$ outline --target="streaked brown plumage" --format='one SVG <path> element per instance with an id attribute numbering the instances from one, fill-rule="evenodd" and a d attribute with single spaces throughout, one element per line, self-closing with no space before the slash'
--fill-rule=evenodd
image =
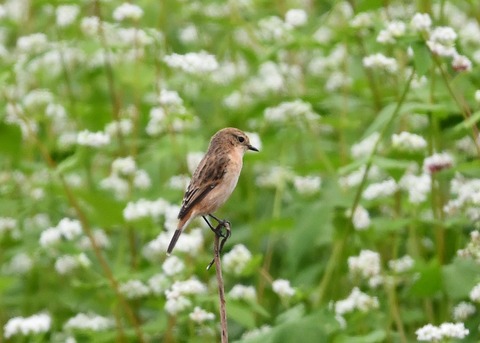
<path id="1" fill-rule="evenodd" d="M 207 152 L 199 164 L 194 173 L 191 181 L 184 196 L 181 208 L 178 216 L 179 222 L 176 230 L 171 240 L 167 250 L 167 254 L 171 253 L 181 233 L 194 218 L 207 215 L 212 214 L 221 206 L 225 203 L 233 191 L 237 183 L 242 167 L 244 153 L 248 150 L 259 151 L 250 144 L 248 136 L 240 130 L 235 128 L 226 128 L 219 131 L 212 137 Z"/>

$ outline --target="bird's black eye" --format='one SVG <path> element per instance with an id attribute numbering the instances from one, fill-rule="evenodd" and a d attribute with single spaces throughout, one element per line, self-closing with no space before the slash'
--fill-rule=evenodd
<path id="1" fill-rule="evenodd" d="M 243 143 L 245 140 L 245 138 L 241 136 L 238 136 L 237 138 L 240 143 Z"/>

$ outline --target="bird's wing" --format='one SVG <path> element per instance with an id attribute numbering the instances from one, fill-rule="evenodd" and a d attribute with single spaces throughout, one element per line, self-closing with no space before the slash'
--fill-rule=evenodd
<path id="1" fill-rule="evenodd" d="M 210 155 L 208 153 L 200 163 L 195 172 L 184 196 L 178 218 L 181 219 L 185 217 L 194 206 L 198 203 L 212 190 L 220 183 L 223 178 L 226 171 L 228 160 L 228 156 Z"/>

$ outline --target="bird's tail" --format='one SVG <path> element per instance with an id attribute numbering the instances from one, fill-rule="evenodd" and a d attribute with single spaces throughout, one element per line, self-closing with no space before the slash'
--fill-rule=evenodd
<path id="1" fill-rule="evenodd" d="M 170 255 L 174 248 L 183 230 L 188 224 L 190 221 L 192 217 L 191 216 L 187 216 L 187 217 L 182 218 L 179 222 L 177 227 L 167 249 L 167 255 Z"/>
<path id="2" fill-rule="evenodd" d="M 170 255 L 176 244 L 182 232 L 182 229 L 179 229 L 175 230 L 174 234 L 171 240 L 167 249 L 167 255 Z"/>

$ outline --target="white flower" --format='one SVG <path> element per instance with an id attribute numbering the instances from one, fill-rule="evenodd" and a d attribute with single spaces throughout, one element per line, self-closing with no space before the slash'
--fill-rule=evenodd
<path id="1" fill-rule="evenodd" d="M 42 33 L 34 33 L 27 36 L 22 36 L 18 38 L 17 43 L 17 48 L 20 52 L 34 54 L 42 51 L 46 48 L 48 44 L 48 40 L 46 35 Z"/>
<path id="2" fill-rule="evenodd" d="M 238 275 L 242 274 L 248 264 L 252 258 L 252 254 L 250 252 L 245 246 L 241 244 L 236 244 L 232 249 L 232 250 L 227 253 L 223 256 L 223 263 L 226 273 L 232 273 Z"/>
<path id="3" fill-rule="evenodd" d="M 151 185 L 151 180 L 149 174 L 144 170 L 140 169 L 135 171 L 133 183 L 134 187 L 138 188 L 139 189 L 148 189 Z"/>
<path id="4" fill-rule="evenodd" d="M 158 295 L 163 295 L 170 285 L 170 282 L 166 275 L 162 273 L 158 273 L 151 277 L 148 281 L 148 285 L 153 294 Z"/>
<path id="5" fill-rule="evenodd" d="M 451 168 L 453 165 L 453 158 L 450 154 L 446 152 L 436 153 L 424 159 L 423 166 L 423 170 L 427 173 L 433 174 L 434 173 L 440 171 L 444 169 Z"/>
<path id="6" fill-rule="evenodd" d="M 389 179 L 378 183 L 371 184 L 364 190 L 362 195 L 364 199 L 368 200 L 372 200 L 380 198 L 387 197 L 393 194 L 397 191 L 398 187 L 394 179 Z"/>
<path id="7" fill-rule="evenodd" d="M 363 178 L 363 176 L 365 173 L 365 166 L 361 166 L 360 168 L 354 171 L 347 175 L 343 176 L 339 178 L 339 184 L 344 188 L 349 188 L 353 187 L 358 186 Z M 377 166 L 373 165 L 369 170 L 367 178 L 369 179 L 369 180 L 378 178 L 380 174 L 380 170 Z"/>
<path id="8" fill-rule="evenodd" d="M 105 317 L 92 313 L 84 314 L 86 313 L 79 313 L 73 317 L 69 318 L 63 326 L 64 330 L 82 330 L 101 331 L 109 329 L 113 327 L 115 323 L 113 319 Z"/>
<path id="9" fill-rule="evenodd" d="M 439 341 L 443 338 L 439 328 L 430 324 L 428 324 L 416 330 L 417 340 L 422 341 L 431 341 L 435 342 Z"/>
<path id="10" fill-rule="evenodd" d="M 374 148 L 380 138 L 380 134 L 378 132 L 374 132 L 369 136 L 365 138 L 361 141 L 358 143 L 354 144 L 351 148 L 351 156 L 357 159 L 370 155 Z"/>
<path id="11" fill-rule="evenodd" d="M 430 18 L 429 14 L 425 13 L 416 13 L 413 17 L 411 21 L 411 25 L 414 30 L 417 31 L 425 31 L 429 30 L 432 24 L 431 18 Z"/>
<path id="12" fill-rule="evenodd" d="M 307 23 L 307 13 L 302 9 L 289 9 L 285 15 L 285 22 L 290 25 L 294 27 L 298 27 L 303 26 Z"/>
<path id="13" fill-rule="evenodd" d="M 17 222 L 16 219 L 9 217 L 0 217 L 0 235 L 8 231 L 12 232 L 17 226 Z"/>
<path id="14" fill-rule="evenodd" d="M 115 121 L 111 122 L 106 125 L 105 130 L 106 134 L 112 137 L 112 136 L 116 136 L 119 132 L 123 135 L 127 135 L 131 133 L 133 128 L 133 124 L 131 120 L 129 119 L 122 119 L 119 121 Z"/>
<path id="15" fill-rule="evenodd" d="M 400 133 L 392 135 L 392 146 L 396 149 L 402 151 L 423 151 L 427 146 L 427 142 L 422 136 L 404 131 Z"/>
<path id="16" fill-rule="evenodd" d="M 123 216 L 125 220 L 131 222 L 142 218 L 151 217 L 153 220 L 164 214 L 168 206 L 168 202 L 161 198 L 154 201 L 150 201 L 145 199 L 140 199 L 136 202 L 129 202 L 126 207 L 123 211 Z"/>
<path id="17" fill-rule="evenodd" d="M 93 238 L 97 247 L 102 248 L 106 248 L 110 247 L 110 241 L 107 235 L 103 230 L 99 229 L 95 229 L 93 232 Z M 85 236 L 82 236 L 78 243 L 79 248 L 83 250 L 89 249 L 93 248 L 89 238 Z"/>
<path id="18" fill-rule="evenodd" d="M 34 262 L 32 258 L 28 255 L 25 253 L 19 253 L 13 256 L 13 257 L 8 264 L 5 265 L 4 269 L 6 273 L 16 275 L 23 275 L 29 272 L 33 266 Z"/>
<path id="19" fill-rule="evenodd" d="M 453 28 L 444 26 L 440 26 L 435 28 L 432 32 L 430 36 L 430 40 L 433 41 L 440 43 L 447 46 L 452 45 L 453 45 L 456 39 L 457 39 L 457 35 Z"/>
<path id="20" fill-rule="evenodd" d="M 165 305 L 165 309 L 169 314 L 174 315 L 178 313 L 183 311 L 191 306 L 191 301 L 187 298 L 186 297 L 181 295 L 177 296 L 168 296 L 167 294 L 167 300 Z"/>
<path id="21" fill-rule="evenodd" d="M 468 72 L 472 70 L 472 63 L 468 57 L 462 55 L 456 54 L 455 54 L 452 61 L 452 68 L 457 71 L 461 72 L 464 71 Z"/>
<path id="22" fill-rule="evenodd" d="M 408 271 L 413 268 L 414 264 L 414 260 L 408 255 L 406 255 L 396 260 L 390 260 L 388 263 L 390 269 L 397 273 L 402 273 Z"/>
<path id="23" fill-rule="evenodd" d="M 361 12 L 358 14 L 350 20 L 350 26 L 357 29 L 362 29 L 370 27 L 373 25 L 373 21 L 372 16 L 370 13 L 365 12 Z"/>
<path id="24" fill-rule="evenodd" d="M 168 186 L 173 189 L 178 190 L 185 191 L 191 179 L 189 176 L 185 175 L 175 175 L 170 178 L 168 182 Z"/>
<path id="25" fill-rule="evenodd" d="M 272 330 L 271 326 L 267 325 L 264 325 L 262 326 L 246 332 L 241 336 L 242 340 L 247 340 L 258 337 L 263 334 L 267 333 Z"/>
<path id="26" fill-rule="evenodd" d="M 175 256 L 169 256 L 162 265 L 162 269 L 166 275 L 171 276 L 175 275 L 182 272 L 185 268 L 185 265 L 182 260 Z"/>
<path id="27" fill-rule="evenodd" d="M 201 152 L 191 152 L 187 154 L 187 164 L 189 172 L 193 175 L 193 174 L 195 171 L 200 162 L 203 158 L 205 154 Z"/>
<path id="28" fill-rule="evenodd" d="M 135 280 L 130 280 L 124 283 L 120 284 L 119 289 L 119 291 L 123 294 L 129 299 L 135 299 L 144 297 L 150 294 L 150 288 L 143 283 L 142 281 L 133 279 Z"/>
<path id="29" fill-rule="evenodd" d="M 320 116 L 313 111 L 311 104 L 302 100 L 298 99 L 298 100 L 288 102 L 284 102 L 279 105 L 275 107 L 270 107 L 264 110 L 264 117 L 267 122 L 276 123 L 283 123 L 289 120 L 293 120 L 302 121 L 304 120 L 308 122 L 317 120 Z"/>
<path id="30" fill-rule="evenodd" d="M 469 296 L 469 297 L 471 301 L 479 303 L 480 301 L 480 283 L 479 283 L 470 291 Z"/>
<path id="31" fill-rule="evenodd" d="M 403 22 L 399 21 L 393 21 L 389 23 L 388 22 L 387 28 L 383 30 L 381 30 L 377 38 L 377 42 L 382 43 L 393 43 L 396 41 L 395 38 L 400 37 L 404 35 L 406 30 L 406 26 Z"/>
<path id="32" fill-rule="evenodd" d="M 357 231 L 365 230 L 366 229 L 370 226 L 371 222 L 370 218 L 369 213 L 365 208 L 360 205 L 357 205 L 354 214 L 352 218 L 352 222 L 354 227 Z M 347 212 L 347 217 L 351 213 L 349 209 Z"/>
<path id="33" fill-rule="evenodd" d="M 233 299 L 241 299 L 249 301 L 255 301 L 256 299 L 256 291 L 254 287 L 252 286 L 245 286 L 240 284 L 236 284 L 230 291 L 228 294 Z"/>
<path id="34" fill-rule="evenodd" d="M 442 323 L 440 326 L 440 330 L 444 338 L 453 338 L 462 339 L 466 337 L 469 333 L 469 330 L 465 328 L 464 323 Z"/>
<path id="35" fill-rule="evenodd" d="M 268 42 L 277 42 L 290 39 L 289 33 L 292 28 L 293 27 L 282 20 L 282 19 L 276 16 L 271 16 L 261 19 L 258 23 L 258 27 L 257 34 L 259 37 L 261 39 Z"/>
<path id="36" fill-rule="evenodd" d="M 458 322 L 462 322 L 466 320 L 469 317 L 476 313 L 476 308 L 472 303 L 466 302 L 461 302 L 453 308 L 453 319 Z"/>
<path id="37" fill-rule="evenodd" d="M 55 269 L 60 275 L 64 275 L 70 273 L 79 266 L 79 262 L 77 258 L 75 256 L 69 255 L 65 255 L 58 257 L 55 263 Z"/>
<path id="38" fill-rule="evenodd" d="M 408 191 L 409 197 L 409 201 L 413 204 L 418 204 L 426 201 L 428 195 L 431 190 L 431 176 L 428 174 L 424 174 L 417 176 L 407 172 L 407 173 L 403 175 L 399 182 L 399 187 L 404 190 Z"/>
<path id="39" fill-rule="evenodd" d="M 133 175 L 136 170 L 136 163 L 132 156 L 128 156 L 124 158 L 119 158 L 115 159 L 112 163 L 112 173 L 115 173 L 123 175 Z"/>
<path id="40" fill-rule="evenodd" d="M 358 274 L 367 279 L 380 274 L 381 266 L 380 255 L 376 252 L 368 250 L 362 250 L 358 256 L 352 256 L 348 258 L 348 265 L 350 273 Z"/>
<path id="41" fill-rule="evenodd" d="M 397 71 L 398 67 L 397 61 L 393 58 L 387 57 L 380 53 L 370 55 L 363 58 L 363 64 L 365 68 L 374 69 L 378 69 L 386 71 L 390 73 L 394 73 Z"/>
<path id="42" fill-rule="evenodd" d="M 170 288 L 165 291 L 167 301 L 165 305 L 165 310 L 171 314 L 175 314 L 183 311 L 191 306 L 191 301 L 185 295 L 190 295 L 201 294 L 205 293 L 207 289 L 205 285 L 199 281 L 193 278 L 188 280 L 175 282 Z"/>
<path id="43" fill-rule="evenodd" d="M 204 51 L 200 52 L 196 53 L 193 52 L 182 55 L 174 53 L 170 55 L 165 56 L 163 60 L 166 64 L 172 68 L 177 68 L 189 74 L 198 75 L 209 73 L 217 69 L 219 66 L 215 56 Z"/>
<path id="44" fill-rule="evenodd" d="M 480 103 L 480 90 L 476 90 L 474 96 L 476 102 L 479 103 Z"/>
<path id="45" fill-rule="evenodd" d="M 178 92 L 162 88 L 159 95 L 158 101 L 160 105 L 167 106 L 179 106 L 183 105 L 183 101 L 181 97 L 179 96 Z"/>
<path id="46" fill-rule="evenodd" d="M 117 199 L 123 199 L 127 196 L 129 189 L 129 185 L 128 181 L 115 174 L 111 174 L 106 178 L 101 180 L 100 183 L 100 187 L 103 189 L 110 190 L 114 192 Z"/>
<path id="47" fill-rule="evenodd" d="M 317 193 L 319 191 L 321 184 L 322 179 L 318 176 L 312 175 L 308 176 L 295 176 L 293 180 L 295 189 L 298 193 L 308 195 Z"/>
<path id="48" fill-rule="evenodd" d="M 367 312 L 371 309 L 375 309 L 379 307 L 379 305 L 377 297 L 372 297 L 367 294 L 362 292 L 356 287 L 355 287 L 347 298 L 339 301 L 335 302 L 334 307 L 336 314 L 342 316 L 345 314 L 358 310 L 362 312 Z"/>
<path id="49" fill-rule="evenodd" d="M 215 315 L 212 313 L 206 311 L 197 306 L 196 306 L 193 311 L 189 314 L 189 318 L 193 321 L 199 324 L 200 324 L 206 321 L 210 321 L 215 319 Z"/>
<path id="50" fill-rule="evenodd" d="M 70 25 L 74 22 L 78 15 L 80 10 L 78 6 L 79 5 L 61 5 L 56 8 L 56 22 L 57 26 L 61 27 L 65 27 Z"/>
<path id="51" fill-rule="evenodd" d="M 126 19 L 138 20 L 139 19 L 143 16 L 143 10 L 138 6 L 133 4 L 127 3 L 123 3 L 123 4 L 116 8 L 113 13 L 113 18 L 117 21 L 122 21 Z"/>
<path id="52" fill-rule="evenodd" d="M 77 136 L 77 142 L 79 145 L 93 147 L 101 147 L 106 145 L 110 143 L 110 136 L 107 134 L 101 131 L 97 132 L 91 132 L 87 130 L 86 130 L 79 132 Z"/>
<path id="53" fill-rule="evenodd" d="M 292 297 L 295 293 L 295 289 L 290 286 L 290 281 L 288 280 L 282 279 L 278 279 L 272 282 L 272 288 L 275 293 L 279 296 L 283 298 L 288 298 Z"/>
<path id="54" fill-rule="evenodd" d="M 39 313 L 41 314 L 36 314 L 29 317 L 15 317 L 8 320 L 3 329 L 4 331 L 4 337 L 8 339 L 13 336 L 19 334 L 24 335 L 37 334 L 47 332 L 50 330 L 51 324 L 51 316 L 45 313 Z"/>
<path id="55" fill-rule="evenodd" d="M 446 339 L 450 338 L 454 338 L 463 339 L 469 334 L 469 330 L 465 328 L 464 323 L 442 323 L 439 327 L 429 324 L 426 325 L 416 331 L 417 340 L 422 341 L 428 341 L 437 342 Z"/>

